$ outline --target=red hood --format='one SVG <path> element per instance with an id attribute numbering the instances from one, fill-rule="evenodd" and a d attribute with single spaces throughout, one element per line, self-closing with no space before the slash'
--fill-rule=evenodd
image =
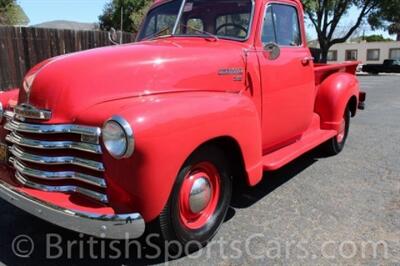
<path id="1" fill-rule="evenodd" d="M 221 70 L 244 68 L 243 52 L 244 44 L 237 42 L 221 40 L 217 41 L 198 38 L 170 38 L 133 44 L 95 49 L 55 58 L 46 62 L 39 71 L 33 83 L 30 95 L 30 103 L 39 108 L 51 110 L 53 114 L 52 122 L 71 122 L 79 114 L 91 106 L 107 101 L 159 93 L 189 91 L 238 91 L 243 88 L 243 81 L 234 81 L 234 75 L 218 75 Z M 20 101 L 24 99 L 24 91 L 22 90 Z"/>

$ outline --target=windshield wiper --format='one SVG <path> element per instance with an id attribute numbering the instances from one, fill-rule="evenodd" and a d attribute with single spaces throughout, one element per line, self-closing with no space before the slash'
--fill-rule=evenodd
<path id="1" fill-rule="evenodd" d="M 213 38 L 217 41 L 220 39 L 215 35 L 209 32 L 198 29 L 194 27 L 192 27 L 188 25 L 186 25 L 182 23 L 179 24 L 187 29 L 190 29 L 203 34 Z"/>
<path id="2" fill-rule="evenodd" d="M 156 39 L 157 38 L 170 36 L 174 36 L 174 34 L 170 34 L 160 35 L 164 32 L 170 29 L 170 27 L 168 26 L 159 31 L 148 36 L 143 39 L 143 41 Z M 204 35 L 206 35 L 218 41 L 219 39 L 217 36 L 209 32 L 204 31 L 191 26 L 181 23 L 178 25 L 185 27 L 186 29 L 190 29 L 194 31 L 198 32 Z"/>
<path id="3" fill-rule="evenodd" d="M 152 34 L 143 38 L 143 41 L 150 40 L 157 38 L 169 36 L 171 36 L 171 34 L 160 35 L 164 32 L 170 29 L 170 27 L 168 26 L 164 28 L 159 31 Z"/>

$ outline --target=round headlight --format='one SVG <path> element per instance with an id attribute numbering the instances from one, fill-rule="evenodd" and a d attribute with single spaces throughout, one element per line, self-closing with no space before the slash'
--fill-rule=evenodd
<path id="1" fill-rule="evenodd" d="M 104 145 L 107 150 L 114 158 L 118 159 L 127 158 L 131 156 L 134 149 L 134 145 L 133 132 L 129 124 L 126 120 L 119 116 L 114 116 L 105 123 L 102 130 L 102 136 Z"/>

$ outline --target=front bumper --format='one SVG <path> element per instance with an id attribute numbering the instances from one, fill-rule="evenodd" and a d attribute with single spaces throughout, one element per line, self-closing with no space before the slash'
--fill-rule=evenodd
<path id="1" fill-rule="evenodd" d="M 15 206 L 41 219 L 70 230 L 101 238 L 112 239 L 131 239 L 140 237 L 145 232 L 145 223 L 141 215 L 137 213 L 127 214 L 119 214 L 105 215 L 89 213 L 62 208 L 48 203 L 35 198 L 5 182 L 0 179 L 0 197 Z"/>

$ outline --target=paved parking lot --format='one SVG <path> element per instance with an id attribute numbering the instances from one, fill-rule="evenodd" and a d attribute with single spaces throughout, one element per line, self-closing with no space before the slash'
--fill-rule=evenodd
<path id="1" fill-rule="evenodd" d="M 400 265 L 400 76 L 390 75 L 360 77 L 362 87 L 368 94 L 367 109 L 359 114 L 352 122 L 347 146 L 341 155 L 335 157 L 325 158 L 316 150 L 302 157 L 278 172 L 266 173 L 263 183 L 254 188 L 248 189 L 236 199 L 229 213 L 229 217 L 212 243 L 206 248 L 190 256 L 177 259 L 170 259 L 168 263 L 172 265 L 309 265 L 313 264 L 324 265 L 357 265 L 361 264 L 376 265 Z M 91 251 L 84 237 L 49 224 L 25 214 L 2 201 L 0 201 L 0 265 L 34 264 L 111 265 L 134 264 L 156 264 L 165 262 L 163 255 L 157 259 L 136 259 L 135 257 L 157 255 L 151 245 L 133 254 L 125 250 L 126 243 L 118 243 L 121 254 L 109 248 L 110 242 L 102 242 Z M 29 259 L 18 258 L 14 253 L 12 247 L 13 239 L 22 234 L 31 237 L 35 248 Z M 62 236 L 61 249 L 53 248 L 50 255 L 56 257 L 62 253 L 61 260 L 46 261 L 46 236 L 50 233 Z M 68 241 L 77 241 L 70 254 L 68 254 Z M 102 260 L 97 259 L 111 255 L 123 258 Z M 29 242 L 21 242 L 20 250 L 28 249 Z M 52 243 L 56 243 L 59 238 L 54 238 Z M 123 257 L 130 255 L 129 260 Z"/>

